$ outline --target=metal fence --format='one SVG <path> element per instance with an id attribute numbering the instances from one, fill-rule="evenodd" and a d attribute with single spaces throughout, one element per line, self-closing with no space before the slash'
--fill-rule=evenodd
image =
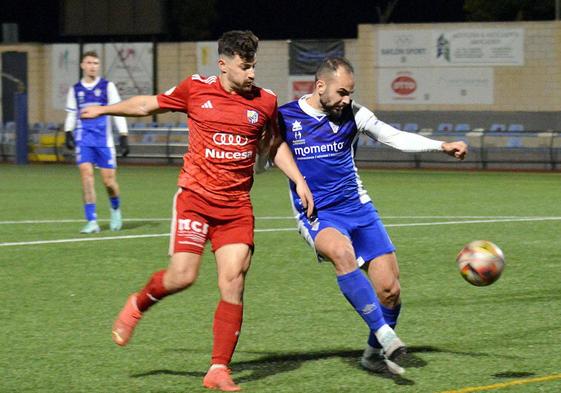
<path id="1" fill-rule="evenodd" d="M 556 132 L 485 132 L 443 132 L 423 133 L 423 135 L 436 140 L 448 141 L 463 140 L 469 145 L 469 153 L 466 159 L 460 162 L 439 152 L 414 153 L 404 153 L 372 140 L 365 136 L 360 136 L 356 156 L 357 165 L 385 167 L 436 168 L 494 169 L 515 169 L 556 170 L 561 169 L 561 134 Z"/>
<path id="2" fill-rule="evenodd" d="M 556 170 L 561 169 L 561 133 L 555 132 L 444 132 L 420 133 L 430 138 L 445 141 L 462 140 L 469 144 L 469 153 L 467 159 L 461 162 L 437 152 L 417 153 L 404 153 L 372 140 L 363 135 L 359 138 L 356 155 L 357 165 L 376 167 L 493 169 L 515 169 Z M 188 145 L 188 129 L 183 126 L 159 126 L 157 127 L 130 127 L 129 132 L 130 155 L 123 162 L 150 163 L 171 163 L 180 161 Z M 64 134 L 59 125 L 49 125 L 41 127 L 33 125 L 29 132 L 29 161 L 48 162 L 74 162 L 73 153 L 64 147 Z M 0 127 L 0 160 L 6 162 L 15 162 L 15 127 L 11 126 Z"/>

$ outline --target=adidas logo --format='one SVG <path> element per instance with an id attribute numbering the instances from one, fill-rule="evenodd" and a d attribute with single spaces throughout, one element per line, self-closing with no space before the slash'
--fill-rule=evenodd
<path id="1" fill-rule="evenodd" d="M 207 100 L 202 106 L 201 104 L 201 108 L 208 109 L 213 109 L 213 106 L 211 100 Z"/>

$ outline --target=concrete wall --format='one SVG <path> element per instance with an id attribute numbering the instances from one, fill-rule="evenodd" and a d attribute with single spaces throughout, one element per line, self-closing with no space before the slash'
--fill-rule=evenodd
<path id="1" fill-rule="evenodd" d="M 27 53 L 28 67 L 28 91 L 29 103 L 28 107 L 30 122 L 35 121 L 40 121 L 48 117 L 46 101 L 46 86 L 49 84 L 50 70 L 47 69 L 50 57 L 50 53 L 47 45 L 35 44 L 11 44 L 9 45 L 0 45 L 0 53 L 5 52 L 22 52 Z M 10 82 L 2 79 L 2 83 L 12 83 Z"/>
<path id="2" fill-rule="evenodd" d="M 377 87 L 375 57 L 378 32 L 384 29 L 430 29 L 436 26 L 429 24 L 386 25 L 359 25 L 358 38 L 354 40 L 345 40 L 346 54 L 355 66 L 357 81 L 355 99 L 380 113 L 396 115 L 389 120 L 396 121 L 397 117 L 401 123 L 412 121 L 419 113 L 434 114 L 438 116 L 452 115 L 465 112 L 476 118 L 479 110 L 492 115 L 496 111 L 507 117 L 520 112 L 530 113 L 539 120 L 542 113 L 547 124 L 552 118 L 559 124 L 558 116 L 561 112 L 561 21 L 543 22 L 465 23 L 460 28 L 480 28 L 499 27 L 525 29 L 525 60 L 523 66 L 494 67 L 494 103 L 490 105 L 475 104 L 469 105 L 436 105 L 424 104 L 414 105 L 392 104 L 378 105 L 376 101 Z M 65 114 L 63 110 L 54 110 L 51 102 L 50 63 L 51 46 L 36 44 L 16 44 L 12 45 L 0 45 L 0 51 L 26 51 L 29 57 L 29 112 L 30 122 L 63 122 Z M 257 84 L 277 92 L 280 104 L 286 102 L 288 95 L 288 41 L 261 41 L 258 55 Z M 180 43 L 160 43 L 157 50 L 158 77 L 156 86 L 159 92 L 165 91 L 196 71 L 196 42 Z M 175 113 L 157 116 L 159 122 L 174 122 L 185 121 L 185 115 Z M 458 29 L 459 24 L 440 24 L 438 28 Z M 530 125 L 526 129 L 535 128 Z M 541 127 L 545 129 L 554 127 Z"/>
<path id="3" fill-rule="evenodd" d="M 524 49 L 525 57 L 523 66 L 494 66 L 495 82 L 495 103 L 491 105 L 430 105 L 378 105 L 376 109 L 384 111 L 456 111 L 460 110 L 471 111 L 561 111 L 561 22 L 557 21 L 549 22 L 507 22 L 451 24 L 439 24 L 438 29 L 479 28 L 524 28 L 525 32 Z M 377 31 L 394 29 L 410 30 L 431 29 L 436 25 L 428 24 L 408 24 L 406 25 L 360 25 L 358 41 L 361 51 L 361 56 L 358 66 L 364 73 L 361 85 L 369 87 L 365 96 L 364 103 L 370 106 L 376 106 L 375 94 L 377 87 L 374 60 L 377 49 Z"/>

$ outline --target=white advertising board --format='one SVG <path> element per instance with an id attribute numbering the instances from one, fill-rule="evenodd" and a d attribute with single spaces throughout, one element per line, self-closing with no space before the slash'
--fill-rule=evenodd
<path id="1" fill-rule="evenodd" d="M 381 104 L 492 104 L 494 100 L 494 78 L 493 69 L 488 67 L 462 68 L 433 67 L 427 68 L 391 69 L 385 68 L 378 69 L 378 89 L 377 102 Z"/>

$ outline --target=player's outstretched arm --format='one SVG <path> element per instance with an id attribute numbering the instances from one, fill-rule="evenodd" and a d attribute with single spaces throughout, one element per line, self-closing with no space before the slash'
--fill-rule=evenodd
<path id="1" fill-rule="evenodd" d="M 131 117 L 141 117 L 159 113 L 163 113 L 169 111 L 166 109 L 161 109 L 157 100 L 157 96 L 135 96 L 123 101 L 107 106 L 90 106 L 83 109 L 80 115 L 81 118 L 95 118 L 103 115 L 107 115 Z"/>
<path id="2" fill-rule="evenodd" d="M 314 208 L 314 203 L 312 194 L 304 178 L 300 172 L 295 162 L 289 147 L 285 142 L 282 142 L 276 151 L 274 159 L 275 165 L 291 180 L 296 184 L 296 191 L 302 202 L 303 206 L 306 210 L 308 218 L 312 216 Z"/>
<path id="3" fill-rule="evenodd" d="M 462 141 L 455 141 L 453 142 L 446 142 L 442 144 L 442 148 L 443 152 L 460 160 L 463 160 L 467 154 L 468 148 L 467 144 Z"/>

